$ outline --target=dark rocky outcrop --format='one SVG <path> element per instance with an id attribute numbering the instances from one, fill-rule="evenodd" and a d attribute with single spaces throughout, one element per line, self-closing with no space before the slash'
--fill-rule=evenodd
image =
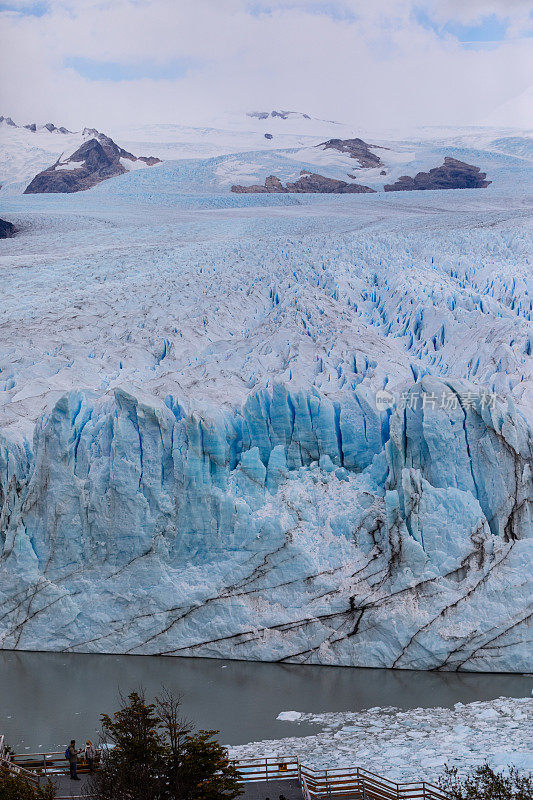
<path id="1" fill-rule="evenodd" d="M 332 139 L 322 143 L 317 146 L 329 149 L 334 149 L 340 152 L 349 154 L 352 158 L 357 159 L 363 168 L 373 168 L 381 165 L 382 163 L 379 157 L 369 149 L 378 147 L 377 146 L 368 144 L 358 137 L 353 139 Z"/>
<path id="2" fill-rule="evenodd" d="M 139 157 L 131 156 L 131 158 L 129 153 L 128 156 L 124 156 L 130 160 L 136 161 L 135 160 L 144 162 L 148 166 L 153 166 L 158 163 L 161 163 L 161 159 L 153 156 L 146 157 L 142 156 Z"/>
<path id="3" fill-rule="evenodd" d="M 11 117 L 0 116 L 0 123 L 5 122 L 8 126 L 13 127 L 20 127 L 28 130 L 32 132 L 36 132 L 38 128 L 36 123 L 32 123 L 26 124 L 19 126 L 13 121 Z M 73 133 L 64 126 L 58 127 L 52 123 L 47 123 L 42 127 L 46 130 L 50 132 L 58 132 L 64 134 L 68 134 Z"/>
<path id="4" fill-rule="evenodd" d="M 9 238 L 13 236 L 16 231 L 15 226 L 11 223 L 0 218 L 0 238 Z"/>
<path id="5" fill-rule="evenodd" d="M 48 123 L 44 125 L 44 128 L 50 132 L 54 132 L 56 131 L 63 134 L 68 134 L 72 132 L 67 129 L 67 128 L 63 126 L 58 127 L 54 124 L 52 123 Z"/>
<path id="6" fill-rule="evenodd" d="M 85 142 L 66 160 L 59 159 L 54 165 L 36 175 L 25 190 L 24 194 L 39 193 L 68 193 L 86 190 L 105 180 L 127 172 L 120 159 L 125 159 L 134 162 L 140 160 L 150 167 L 161 161 L 153 156 L 139 158 L 121 148 L 111 139 L 103 134 L 96 132 L 96 137 Z"/>
<path id="7" fill-rule="evenodd" d="M 235 193 L 373 193 L 374 189 L 358 184 L 350 184 L 344 181 L 326 177 L 318 174 L 302 170 L 299 179 L 293 183 L 287 183 L 285 187 L 275 175 L 267 177 L 264 185 L 253 185 L 249 186 L 233 185 L 230 190 Z"/>
<path id="8" fill-rule="evenodd" d="M 482 172 L 480 168 L 447 156 L 442 166 L 434 168 L 427 172 L 418 172 L 414 178 L 409 176 L 402 176 L 393 184 L 385 185 L 384 190 L 388 192 L 393 191 L 400 191 L 446 189 L 485 188 L 492 182 L 486 180 L 486 173 Z"/>
<path id="9" fill-rule="evenodd" d="M 269 117 L 278 118 L 285 120 L 289 118 L 294 117 L 310 120 L 312 118 L 307 114 L 300 112 L 281 110 L 273 110 L 269 112 L 265 111 L 248 112 L 247 115 L 249 117 L 263 120 Z"/>
<path id="10" fill-rule="evenodd" d="M 348 183 L 344 181 L 323 176 L 315 173 L 302 175 L 295 183 L 287 183 L 287 191 L 298 193 L 371 193 L 375 191 L 369 187 L 359 184 Z"/>
<path id="11" fill-rule="evenodd" d="M 268 176 L 265 181 L 265 187 L 267 191 L 272 192 L 287 192 L 288 190 L 284 187 L 279 179 L 275 176 Z"/>
<path id="12" fill-rule="evenodd" d="M 270 112 L 270 117 L 277 117 L 285 120 L 286 119 L 292 116 L 297 116 L 309 120 L 312 118 L 307 114 L 299 112 L 287 111 L 278 111 L 274 110 Z"/>
<path id="13" fill-rule="evenodd" d="M 286 190 L 280 183 L 281 189 L 278 190 L 273 188 L 267 188 L 265 181 L 265 185 L 249 185 L 251 186 L 233 185 L 231 187 L 231 192 L 236 193 L 265 193 L 286 192 Z M 269 176 L 272 178 L 275 176 Z M 267 177 L 267 182 L 269 179 Z"/>

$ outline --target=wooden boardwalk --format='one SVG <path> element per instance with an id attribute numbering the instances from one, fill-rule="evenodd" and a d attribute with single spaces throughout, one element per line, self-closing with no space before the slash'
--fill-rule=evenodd
<path id="1" fill-rule="evenodd" d="M 86 798 L 88 794 L 84 794 L 84 787 L 87 785 L 88 775 L 81 774 L 79 781 L 71 780 L 69 775 L 59 775 L 51 776 L 52 781 L 57 789 L 57 795 L 56 800 L 70 800 L 81 797 Z"/>
<path id="2" fill-rule="evenodd" d="M 303 793 L 298 779 L 288 779 L 286 780 L 275 780 L 252 782 L 248 782 L 243 784 L 244 793 L 239 800 L 280 800 L 280 798 L 285 798 L 285 800 L 303 800 Z"/>
<path id="3" fill-rule="evenodd" d="M 271 757 L 233 761 L 239 773 L 244 792 L 244 800 L 354 800 L 449 800 L 448 796 L 437 786 L 425 781 L 397 783 L 363 768 L 352 767 L 316 770 L 301 763 L 298 757 L 286 756 Z M 23 776 L 34 785 L 44 785 L 48 777 L 54 781 L 58 789 L 58 800 L 74 800 L 89 796 L 86 792 L 88 766 L 81 760 L 78 764 L 79 781 L 72 781 L 69 776 L 69 766 L 64 757 L 64 753 L 45 753 L 16 755 L 10 760 L 3 759 L 0 751 L 0 765 Z"/>
<path id="4" fill-rule="evenodd" d="M 243 794 L 239 800 L 279 800 L 283 798 L 287 800 L 303 800 L 303 794 L 298 780 L 278 780 L 260 781 L 243 784 Z M 79 782 L 71 780 L 68 775 L 60 775 L 53 777 L 53 782 L 58 791 L 56 800 L 77 800 L 81 797 L 86 798 L 84 791 L 89 776 L 81 774 Z"/>

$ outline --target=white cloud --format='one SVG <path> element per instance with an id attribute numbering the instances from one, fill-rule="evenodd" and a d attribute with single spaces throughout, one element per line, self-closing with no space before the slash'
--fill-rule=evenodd
<path id="1" fill-rule="evenodd" d="M 285 107 L 372 126 L 476 122 L 528 87 L 533 39 L 514 40 L 486 50 L 468 50 L 452 37 L 442 37 L 418 23 L 413 8 L 422 6 L 439 22 L 451 17 L 466 23 L 492 13 L 505 13 L 515 26 L 523 23 L 526 4 L 518 0 L 472 0 L 467 4 L 452 0 L 417 3 L 401 0 L 263 0 L 127 0 L 51 0 L 48 13 L 41 16 L 13 13 L 1 14 L 3 46 L 0 52 L 2 76 L 2 112 L 25 121 L 52 119 L 69 126 L 140 121 L 177 122 L 229 108 Z M 126 64 L 149 63 L 163 66 L 174 59 L 191 59 L 194 65 L 184 78 L 112 82 L 88 80 L 63 63 L 73 57 Z"/>
<path id="2" fill-rule="evenodd" d="M 433 14 L 437 15 L 442 19 L 454 18 L 462 22 L 472 22 L 492 14 L 504 17 L 523 19 L 529 16 L 531 9 L 531 0 L 467 0 L 432 0 L 430 6 Z"/>

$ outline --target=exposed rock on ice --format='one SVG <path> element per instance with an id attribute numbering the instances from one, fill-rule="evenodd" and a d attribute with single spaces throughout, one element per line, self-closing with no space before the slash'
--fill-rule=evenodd
<path id="1" fill-rule="evenodd" d="M 39 127 L 51 133 L 57 132 L 63 134 L 69 134 L 73 133 L 63 126 L 58 127 L 53 123 L 49 122 Z M 15 128 L 21 127 L 15 123 L 11 117 L 0 116 L 0 124 L 4 123 L 8 126 Z M 38 126 L 34 123 L 29 123 L 22 126 L 24 128 L 32 132 L 36 132 Z"/>
<path id="2" fill-rule="evenodd" d="M 427 172 L 418 172 L 414 178 L 406 175 L 402 176 L 393 184 L 384 185 L 384 191 L 406 191 L 417 190 L 485 188 L 492 183 L 486 180 L 486 173 L 481 171 L 479 167 L 471 165 L 450 157 L 446 157 L 442 166 L 434 168 Z"/>
<path id="3" fill-rule="evenodd" d="M 150 167 L 161 161 L 154 157 L 136 157 L 115 144 L 113 140 L 102 134 L 97 134 L 97 137 L 84 142 L 74 153 L 67 158 L 61 158 L 53 165 L 35 176 L 25 190 L 25 194 L 76 192 L 88 189 L 107 179 L 125 173 L 127 169 L 122 162 L 125 160 L 131 162 L 141 161 Z M 52 130 L 49 126 L 45 126 L 48 130 Z"/>
<path id="4" fill-rule="evenodd" d="M 272 110 L 271 112 L 265 111 L 260 111 L 248 112 L 246 116 L 262 120 L 269 118 L 278 118 L 283 120 L 292 119 L 302 119 L 311 120 L 311 117 L 307 114 L 301 112 L 277 110 Z"/>
<path id="5" fill-rule="evenodd" d="M 359 184 L 348 183 L 344 181 L 325 177 L 315 173 L 310 173 L 306 171 L 301 173 L 301 177 L 294 183 L 287 183 L 287 191 L 295 193 L 372 193 L 374 190 L 366 186 Z"/>
<path id="6" fill-rule="evenodd" d="M 48 123 L 44 125 L 44 128 L 50 132 L 52 132 L 59 131 L 57 132 L 64 134 L 68 134 L 72 132 L 63 126 L 58 127 L 53 123 Z"/>
<path id="7" fill-rule="evenodd" d="M 331 139 L 319 145 L 325 149 L 333 149 L 343 153 L 347 153 L 353 158 L 359 161 L 362 168 L 372 168 L 382 165 L 381 159 L 370 149 L 376 147 L 368 144 L 360 138 L 353 139 Z"/>
<path id="8" fill-rule="evenodd" d="M 285 187 L 275 175 L 267 177 L 264 185 L 253 185 L 249 186 L 233 185 L 230 190 L 235 193 L 333 193 L 337 194 L 356 193 L 374 193 L 373 189 L 360 184 L 348 183 L 342 180 L 335 179 L 307 171 L 302 171 L 299 179 L 292 183 L 288 181 Z"/>
<path id="9" fill-rule="evenodd" d="M 15 233 L 15 226 L 11 223 L 5 220 L 0 219 L 0 238 L 7 238 L 12 237 Z"/>

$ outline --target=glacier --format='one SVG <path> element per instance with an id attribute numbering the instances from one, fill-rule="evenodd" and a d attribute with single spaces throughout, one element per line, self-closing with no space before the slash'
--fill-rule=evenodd
<path id="1" fill-rule="evenodd" d="M 12 185 L 2 190 L 3 212 L 23 234 L 2 244 L 3 301 L 0 310 L 0 647 L 40 650 L 166 654 L 399 668 L 524 672 L 530 669 L 533 423 L 531 237 L 526 138 L 496 136 L 489 142 L 399 143 L 393 153 L 414 151 L 409 170 L 433 164 L 437 154 L 452 153 L 486 169 L 493 183 L 488 189 L 332 198 L 236 197 L 227 192 L 228 174 L 248 163 L 259 180 L 276 163 L 284 179 L 308 164 L 302 151 L 232 153 L 163 164 L 116 178 L 77 196 L 19 196 Z M 394 155 L 389 175 L 405 170 L 405 159 Z"/>

